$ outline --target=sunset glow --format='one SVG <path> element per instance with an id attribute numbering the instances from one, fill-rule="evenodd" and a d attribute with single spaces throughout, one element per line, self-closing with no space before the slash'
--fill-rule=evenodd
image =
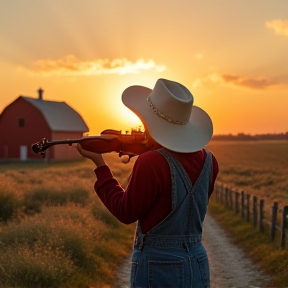
<path id="1" fill-rule="evenodd" d="M 81 114 L 90 129 L 89 134 L 98 134 L 104 129 L 128 130 L 142 125 L 139 119 L 123 105 L 121 98 L 122 92 L 130 85 L 142 85 L 153 89 L 158 78 L 164 78 L 180 82 L 188 88 L 194 96 L 196 105 L 206 110 L 213 120 L 215 134 L 236 133 L 262 134 L 288 132 L 288 21 L 287 16 L 288 2 L 283 0 L 275 2 L 266 0 L 244 1 L 231 1 L 225 0 L 205 2 L 195 1 L 170 1 L 156 0 L 136 1 L 126 0 L 96 1 L 88 0 L 84 2 L 73 0 L 52 1 L 16 0 L 14 1 L 0 1 L 1 36 L 0 43 L 0 67 L 1 79 L 0 112 L 20 95 L 28 96 L 37 98 L 37 91 L 40 86 L 44 91 L 44 100 L 64 101 Z"/>

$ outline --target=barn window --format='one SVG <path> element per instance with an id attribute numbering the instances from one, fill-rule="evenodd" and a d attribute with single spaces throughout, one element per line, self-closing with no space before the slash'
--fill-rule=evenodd
<path id="1" fill-rule="evenodd" d="M 20 127 L 24 127 L 25 125 L 25 120 L 23 118 L 19 118 L 18 123 L 19 128 Z"/>

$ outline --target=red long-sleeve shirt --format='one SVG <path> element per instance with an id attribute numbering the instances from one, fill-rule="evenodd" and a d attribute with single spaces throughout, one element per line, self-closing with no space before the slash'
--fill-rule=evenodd
<path id="1" fill-rule="evenodd" d="M 129 183 L 125 191 L 113 176 L 108 166 L 104 165 L 95 169 L 95 174 L 97 178 L 94 188 L 101 200 L 111 213 L 120 221 L 127 224 L 140 220 L 142 232 L 146 233 L 163 220 L 171 212 L 171 180 L 170 169 L 167 160 L 159 153 L 155 151 L 150 151 L 139 155 L 134 165 Z M 193 153 L 181 153 L 171 152 L 182 164 L 192 183 L 195 183 L 203 167 L 205 156 L 204 149 Z M 213 169 L 211 177 L 210 188 L 207 192 L 210 198 L 213 191 L 215 182 L 218 172 L 218 164 L 216 159 L 213 155 Z"/>

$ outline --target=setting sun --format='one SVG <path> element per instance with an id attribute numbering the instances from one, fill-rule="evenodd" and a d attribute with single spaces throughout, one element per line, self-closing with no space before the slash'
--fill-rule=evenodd
<path id="1" fill-rule="evenodd" d="M 139 129 L 140 127 L 141 131 L 143 129 L 143 125 L 139 118 L 132 112 L 127 108 L 125 107 L 120 110 L 119 117 L 120 118 L 122 123 L 123 123 L 123 127 L 125 130 L 130 132 L 131 129 Z"/>

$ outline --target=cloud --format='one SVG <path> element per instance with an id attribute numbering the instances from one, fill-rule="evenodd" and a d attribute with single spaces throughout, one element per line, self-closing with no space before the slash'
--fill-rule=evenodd
<path id="1" fill-rule="evenodd" d="M 278 84 L 274 80 L 266 78 L 249 78 L 241 77 L 229 74 L 224 74 L 226 75 L 222 75 L 222 79 L 223 79 L 225 83 L 229 83 L 234 85 L 248 88 L 253 89 L 265 89 L 269 87 Z"/>
<path id="2" fill-rule="evenodd" d="M 196 88 L 197 87 L 203 87 L 210 84 L 216 84 L 222 86 L 230 87 L 235 88 L 243 88 L 255 90 L 263 90 L 269 88 L 274 88 L 278 89 L 279 88 L 288 87 L 288 83 L 278 81 L 274 79 L 262 77 L 244 77 L 232 74 L 223 74 L 213 73 L 205 77 L 196 79 L 192 84 L 192 87 Z"/>
<path id="3" fill-rule="evenodd" d="M 269 22 L 267 21 L 265 24 L 267 28 L 274 30 L 275 33 L 279 35 L 281 35 L 288 36 L 288 20 L 284 21 L 279 19 L 276 19 Z"/>
<path id="4" fill-rule="evenodd" d="M 121 74 L 119 75 L 140 73 L 141 70 L 150 70 L 154 69 L 157 73 L 166 70 L 166 66 L 162 65 L 158 65 L 151 59 L 147 61 L 140 59 L 134 62 L 129 61 L 125 58 L 119 58 L 111 60 L 109 59 L 98 59 L 87 61 L 82 61 L 77 58 L 73 55 L 69 55 L 59 59 L 45 59 L 39 60 L 32 64 L 32 68 L 25 67 L 21 66 L 17 68 L 19 72 L 20 71 L 24 71 L 34 75 L 47 76 L 91 76 L 107 74 Z"/>

